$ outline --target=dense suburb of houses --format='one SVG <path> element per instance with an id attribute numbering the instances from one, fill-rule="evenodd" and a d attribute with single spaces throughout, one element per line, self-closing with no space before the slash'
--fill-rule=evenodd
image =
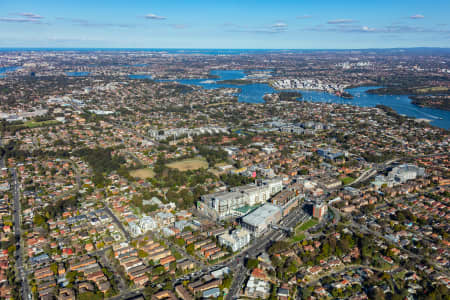
<path id="1" fill-rule="evenodd" d="M 264 104 L 236 103 L 235 88 L 201 89 L 180 84 L 127 78 L 121 75 L 122 70 L 107 71 L 100 64 L 94 71 L 98 77 L 65 78 L 64 84 L 53 81 L 49 67 L 54 60 L 64 66 L 64 57 L 50 56 L 48 65 L 40 55 L 29 54 L 28 59 L 41 60 L 42 78 L 28 86 L 15 77 L 0 79 L 0 90 L 14 88 L 15 102 L 0 105 L 2 157 L 0 175 L 0 298 L 29 299 L 225 299 L 426 299 L 448 299 L 449 277 L 449 166 L 449 136 L 447 131 L 399 115 L 383 107 L 358 107 L 342 104 L 282 101 L 268 101 Z M 175 76 L 162 64 L 152 72 L 156 77 Z M 308 83 L 280 78 L 276 83 L 283 88 Z M 205 73 L 187 65 L 185 77 L 195 78 Z M 171 64 L 183 64 L 175 56 Z M 11 98 L 0 94 L 5 103 Z"/>

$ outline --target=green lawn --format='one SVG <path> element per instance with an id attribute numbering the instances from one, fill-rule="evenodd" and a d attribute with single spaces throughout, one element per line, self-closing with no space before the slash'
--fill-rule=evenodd
<path id="1" fill-rule="evenodd" d="M 187 159 L 180 161 L 173 162 L 166 165 L 167 167 L 180 170 L 181 171 L 196 170 L 202 168 L 208 168 L 208 162 L 202 157 L 197 157 L 199 158 Z"/>
<path id="2" fill-rule="evenodd" d="M 307 230 L 312 227 L 316 225 L 318 222 L 318 220 L 314 219 L 310 219 L 297 227 L 295 231 L 296 233 L 299 232 Z"/>
<path id="3" fill-rule="evenodd" d="M 49 120 L 45 121 L 41 121 L 39 122 L 33 121 L 27 121 L 19 124 L 11 125 L 11 128 L 25 128 L 23 127 L 31 128 L 44 127 L 57 125 L 61 124 L 61 122 L 54 120 Z"/>
<path id="4" fill-rule="evenodd" d="M 24 123 L 24 125 L 30 128 L 34 128 L 48 126 L 60 124 L 60 122 L 55 120 L 50 120 L 46 121 L 37 122 L 33 121 L 28 121 Z"/>
<path id="5" fill-rule="evenodd" d="M 305 239 L 305 234 L 301 233 L 301 234 L 295 236 L 291 239 L 295 242 L 299 242 Z"/>
<path id="6" fill-rule="evenodd" d="M 346 185 L 352 183 L 355 179 L 356 178 L 349 177 L 345 177 L 341 179 L 343 185 Z"/>

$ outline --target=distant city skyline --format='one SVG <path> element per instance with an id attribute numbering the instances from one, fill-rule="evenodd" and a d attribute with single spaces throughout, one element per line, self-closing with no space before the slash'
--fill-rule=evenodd
<path id="1" fill-rule="evenodd" d="M 19 1 L 0 2 L 0 47 L 69 47 L 116 48 L 202 48 L 273 49 L 350 49 L 416 47 L 450 47 L 450 25 L 448 21 L 450 1 L 385 1 L 317 1 L 305 3 L 298 1 L 235 0 L 218 2 L 197 0 L 185 1 L 178 0 L 160 1 L 90 1 L 82 0 L 71 3 L 47 0 L 39 1 Z"/>

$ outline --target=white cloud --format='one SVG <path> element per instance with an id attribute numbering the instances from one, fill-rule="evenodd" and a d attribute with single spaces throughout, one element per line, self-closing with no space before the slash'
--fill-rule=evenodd
<path id="1" fill-rule="evenodd" d="M 361 31 L 370 32 L 375 32 L 376 30 L 375 28 L 371 28 L 367 26 L 363 26 L 361 29 L 363 30 Z"/>
<path id="2" fill-rule="evenodd" d="M 270 27 L 275 28 L 284 29 L 288 27 L 288 25 L 287 24 L 282 22 L 279 22 L 274 24 Z"/>
<path id="3" fill-rule="evenodd" d="M 155 15 L 156 14 L 148 14 L 144 17 L 147 19 L 158 20 L 163 20 L 167 19 L 167 17 Z"/>
<path id="4" fill-rule="evenodd" d="M 28 23 L 39 24 L 43 24 L 39 19 L 27 18 L 8 17 L 7 17 L 0 17 L 0 22 L 17 23 Z"/>
<path id="5" fill-rule="evenodd" d="M 424 17 L 424 15 L 419 14 L 415 14 L 417 15 L 410 16 L 410 19 L 423 19 Z"/>
<path id="6" fill-rule="evenodd" d="M 330 27 L 328 26 L 317 26 L 310 28 L 304 29 L 309 31 L 326 32 L 330 32 L 353 33 L 366 33 L 389 34 L 403 34 L 424 33 L 428 33 L 449 34 L 450 30 L 439 28 L 426 27 L 416 26 L 411 26 L 398 24 L 394 24 L 377 28 L 366 26 L 358 26 L 351 24 L 338 24 L 335 26 Z"/>
<path id="7" fill-rule="evenodd" d="M 14 13 L 8 14 L 16 17 L 0 17 L 0 22 L 17 23 L 24 23 L 43 24 L 42 20 L 44 17 L 37 14 L 26 12 L 22 13 Z"/>
<path id="8" fill-rule="evenodd" d="M 17 14 L 20 15 L 20 16 L 32 19 L 43 19 L 44 17 L 40 15 L 32 13 L 28 13 L 26 12 L 25 13 L 21 13 Z"/>
<path id="9" fill-rule="evenodd" d="M 355 21 L 351 19 L 337 19 L 333 20 L 330 20 L 326 23 L 331 24 L 346 24 L 355 23 Z"/>

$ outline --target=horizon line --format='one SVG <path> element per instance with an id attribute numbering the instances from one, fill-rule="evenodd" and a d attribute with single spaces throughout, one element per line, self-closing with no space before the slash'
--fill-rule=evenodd
<path id="1" fill-rule="evenodd" d="M 281 51 L 304 50 L 338 50 L 342 51 L 349 50 L 386 50 L 409 49 L 450 49 L 450 47 L 440 47 L 436 46 L 430 47 L 421 46 L 405 47 L 390 47 L 368 48 L 202 48 L 188 47 L 184 48 L 176 47 L 50 47 L 52 46 L 44 47 L 25 46 L 13 47 L 1 47 L 0 45 L 0 50 L 29 49 L 38 49 L 42 50 L 51 49 L 71 50 L 76 49 L 97 49 L 120 50 L 124 49 L 139 50 L 272 50 Z"/>

